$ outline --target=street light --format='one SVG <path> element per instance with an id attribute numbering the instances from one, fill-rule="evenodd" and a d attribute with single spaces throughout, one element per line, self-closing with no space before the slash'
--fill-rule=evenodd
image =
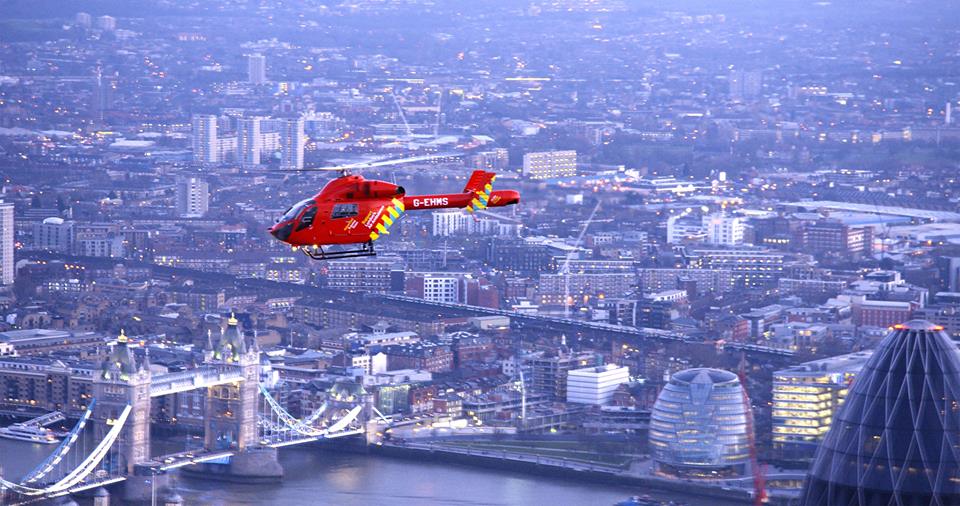
<path id="1" fill-rule="evenodd" d="M 157 506 L 156 485 L 157 467 L 151 467 L 151 506 Z"/>

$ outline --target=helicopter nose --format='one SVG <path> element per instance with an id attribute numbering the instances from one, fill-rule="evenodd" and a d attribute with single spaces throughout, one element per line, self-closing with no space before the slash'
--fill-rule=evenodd
<path id="1" fill-rule="evenodd" d="M 279 224 L 275 225 L 269 229 L 269 232 L 277 239 L 281 241 L 286 242 L 289 238 L 293 230 L 294 223 L 292 221 L 284 224 Z"/>

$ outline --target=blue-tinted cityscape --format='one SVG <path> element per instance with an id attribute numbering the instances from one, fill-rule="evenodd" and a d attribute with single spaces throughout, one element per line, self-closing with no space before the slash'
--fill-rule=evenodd
<path id="1" fill-rule="evenodd" d="M 0 505 L 274 505 L 943 506 L 960 504 L 960 103 L 960 6 L 931 0 L 814 1 L 490 0 L 0 0 Z"/>

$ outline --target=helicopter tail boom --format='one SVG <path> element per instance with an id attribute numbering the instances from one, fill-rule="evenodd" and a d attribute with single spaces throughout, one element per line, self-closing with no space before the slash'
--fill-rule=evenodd
<path id="1" fill-rule="evenodd" d="M 457 208 L 464 209 L 470 206 L 476 207 L 475 201 L 481 199 L 477 193 L 460 193 L 456 194 L 446 194 L 411 196 L 406 196 L 402 199 L 406 211 L 426 209 Z M 489 193 L 486 201 L 482 207 L 500 207 L 519 203 L 520 197 L 519 192 L 512 190 L 497 190 Z"/>

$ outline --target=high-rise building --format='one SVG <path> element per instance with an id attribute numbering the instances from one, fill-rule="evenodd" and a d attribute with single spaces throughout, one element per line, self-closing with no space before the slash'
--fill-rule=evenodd
<path id="1" fill-rule="evenodd" d="M 619 297 L 624 296 L 635 289 L 637 280 L 635 273 L 576 273 L 541 274 L 538 292 L 541 304 L 570 304 L 585 303 L 594 298 Z M 573 300 L 564 301 L 564 296 L 568 293 Z"/>
<path id="2" fill-rule="evenodd" d="M 955 292 L 960 292 L 960 257 L 956 257 L 938 256 L 935 260 L 937 268 L 939 272 L 940 286 L 944 291 Z"/>
<path id="3" fill-rule="evenodd" d="M 116 18 L 111 16 L 105 15 L 97 18 L 97 28 L 104 31 L 114 31 L 116 28 Z"/>
<path id="4" fill-rule="evenodd" d="M 674 374 L 659 395 L 652 410 L 649 437 L 654 464 L 659 472 L 688 477 L 715 477 L 743 475 L 747 470 L 749 459 L 749 444 L 747 416 L 752 416 L 745 408 L 743 388 L 737 376 L 731 372 L 715 369 L 698 368 L 684 370 Z"/>
<path id="5" fill-rule="evenodd" d="M 681 214 L 672 216 L 667 219 L 667 242 L 670 244 L 681 244 L 687 242 L 702 241 L 705 235 L 704 230 L 704 224 L 702 219 L 698 219 L 694 216 Z"/>
<path id="6" fill-rule="evenodd" d="M 461 303 L 461 285 L 463 284 L 460 278 L 453 276 L 444 276 L 428 275 L 423 277 L 423 298 L 428 301 L 450 303 Z"/>
<path id="7" fill-rule="evenodd" d="M 960 503 L 960 354 L 956 345 L 940 327 L 924 320 L 914 320 L 896 326 L 883 340 L 852 383 L 846 399 L 818 450 L 806 480 L 800 504 L 805 506 L 943 505 Z"/>
<path id="8" fill-rule="evenodd" d="M 761 71 L 752 71 L 734 70 L 728 75 L 729 91 L 730 98 L 735 99 L 746 99 L 758 97 L 762 90 L 762 84 L 763 76 Z"/>
<path id="9" fill-rule="evenodd" d="M 436 237 L 448 237 L 458 235 L 468 230 L 471 217 L 459 209 L 452 210 L 434 211 L 432 214 L 432 235 Z"/>
<path id="10" fill-rule="evenodd" d="M 81 27 L 88 28 L 92 26 L 92 18 L 90 14 L 85 12 L 78 12 L 75 16 L 75 24 Z"/>
<path id="11" fill-rule="evenodd" d="M 391 290 L 393 283 L 393 274 L 395 261 L 387 258 L 378 257 L 369 259 L 359 259 L 337 260 L 328 262 L 327 285 L 332 288 L 354 292 L 384 293 Z"/>
<path id="12" fill-rule="evenodd" d="M 681 288 L 685 281 L 693 281 L 696 285 L 698 291 L 702 293 L 710 292 L 717 293 L 726 293 L 734 290 L 735 284 L 732 272 L 728 270 L 657 268 L 638 269 L 637 273 L 641 290 L 645 292 L 650 292 Z"/>
<path id="13" fill-rule="evenodd" d="M 800 243 L 806 252 L 818 254 L 829 253 L 852 257 L 859 257 L 872 253 L 873 229 L 869 227 L 851 227 L 837 220 L 822 219 L 805 225 L 801 230 L 802 235 Z"/>
<path id="14" fill-rule="evenodd" d="M 830 427 L 832 419 L 846 398 L 850 384 L 873 353 L 861 351 L 854 353 L 808 362 L 775 372 L 773 378 L 772 435 L 773 448 L 779 458 L 794 461 L 810 461 L 823 438 Z"/>
<path id="15" fill-rule="evenodd" d="M 177 180 L 175 193 L 176 199 L 176 209 L 178 216 L 194 218 L 203 216 L 207 213 L 209 206 L 209 188 L 208 183 L 197 177 L 182 177 Z"/>
<path id="16" fill-rule="evenodd" d="M 743 244 L 746 227 L 743 217 L 730 216 L 723 213 L 716 213 L 703 216 L 701 225 L 705 228 L 707 243 L 714 245 L 734 246 Z"/>
<path id="17" fill-rule="evenodd" d="M 45 219 L 40 223 L 34 225 L 33 229 L 34 241 L 34 247 L 38 249 L 66 253 L 72 252 L 74 241 L 74 223 L 71 221 L 67 221 L 59 217 L 50 217 Z"/>
<path id="18" fill-rule="evenodd" d="M 304 164 L 304 144 L 305 139 L 303 118 L 287 118 L 282 120 L 280 127 L 280 142 L 281 160 L 280 164 L 282 169 L 298 170 L 303 168 Z"/>
<path id="19" fill-rule="evenodd" d="M 536 392 L 542 393 L 553 399 L 560 400 L 566 399 L 567 388 L 567 373 L 572 370 L 583 368 L 595 361 L 592 354 L 583 352 L 574 354 L 562 352 L 557 356 L 536 358 L 530 361 L 530 365 L 532 374 L 531 389 Z"/>
<path id="20" fill-rule="evenodd" d="M 9 285 L 13 284 L 15 275 L 14 262 L 14 204 L 6 202 L 0 201 L 0 285 Z"/>
<path id="21" fill-rule="evenodd" d="M 753 287 L 760 287 L 775 284 L 784 272 L 784 255 L 765 250 L 753 249 L 720 249 L 714 250 L 700 249 L 693 251 L 688 260 L 689 267 L 716 270 L 728 270 L 732 272 L 735 281 L 738 286 Z"/>
<path id="22" fill-rule="evenodd" d="M 535 152 L 525 154 L 523 160 L 523 175 L 531 179 L 545 179 L 577 176 L 577 153 L 573 150 L 559 151 Z"/>
<path id="23" fill-rule="evenodd" d="M 475 169 L 499 172 L 507 169 L 509 162 L 509 151 L 505 148 L 496 148 L 491 150 L 478 152 L 474 156 L 472 160 Z"/>
<path id="24" fill-rule="evenodd" d="M 113 103 L 116 92 L 118 79 L 115 71 L 113 74 L 104 74 L 102 67 L 98 65 L 96 68 L 89 106 L 90 117 L 95 124 L 99 125 L 103 124 L 106 116 L 106 112 L 113 108 Z"/>
<path id="25" fill-rule="evenodd" d="M 266 56 L 259 54 L 252 54 L 247 56 L 248 68 L 248 81 L 256 86 L 266 82 Z"/>
<path id="26" fill-rule="evenodd" d="M 567 384 L 566 401 L 572 403 L 595 405 L 606 405 L 611 403 L 614 393 L 620 385 L 629 382 L 629 368 L 612 364 L 572 370 L 567 373 Z"/>
<path id="27" fill-rule="evenodd" d="M 255 167 L 261 164 L 261 154 L 263 150 L 263 138 L 261 134 L 261 118 L 257 117 L 243 118 L 238 120 L 237 160 L 241 166 L 246 168 Z"/>
<path id="28" fill-rule="evenodd" d="M 193 159 L 194 163 L 205 164 L 210 164 L 219 162 L 219 151 L 217 118 L 215 115 L 203 114 L 195 114 L 192 118 L 192 141 Z"/>

